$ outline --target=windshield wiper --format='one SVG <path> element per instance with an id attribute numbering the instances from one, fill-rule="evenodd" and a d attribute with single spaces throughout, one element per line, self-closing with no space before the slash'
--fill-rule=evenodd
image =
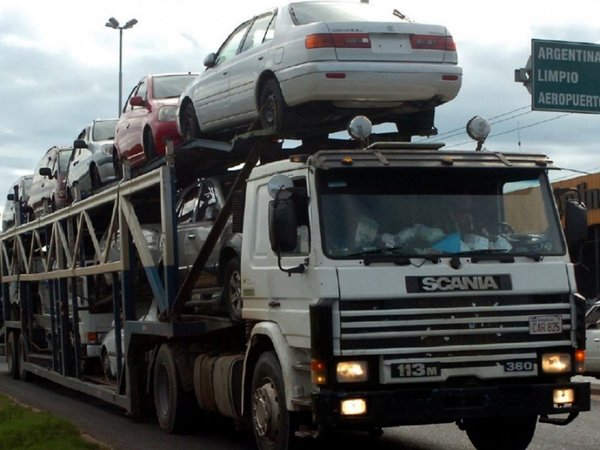
<path id="1" fill-rule="evenodd" d="M 472 250 L 459 252 L 445 255 L 455 257 L 467 256 L 471 257 L 471 262 L 476 263 L 480 261 L 498 260 L 499 262 L 506 263 L 511 263 L 515 261 L 515 256 L 520 256 L 529 258 L 536 262 L 542 261 L 542 255 L 538 253 L 507 253 L 511 250 L 505 249 L 479 249 L 477 250 Z"/>
<path id="2" fill-rule="evenodd" d="M 389 247 L 387 248 L 379 248 L 353 253 L 344 256 L 351 258 L 354 257 L 363 257 L 364 263 L 367 266 L 373 263 L 379 263 L 384 262 L 393 263 L 397 265 L 410 265 L 410 259 L 405 255 L 393 253 L 403 248 L 399 247 Z"/>

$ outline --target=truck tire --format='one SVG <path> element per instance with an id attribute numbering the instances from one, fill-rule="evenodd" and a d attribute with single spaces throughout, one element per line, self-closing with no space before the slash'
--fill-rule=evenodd
<path id="1" fill-rule="evenodd" d="M 15 340 L 15 332 L 9 332 L 7 336 L 5 352 L 6 352 L 6 360 L 8 368 L 8 372 L 13 379 L 19 379 L 18 360 L 18 352 Z"/>
<path id="2" fill-rule="evenodd" d="M 224 282 L 222 294 L 222 302 L 230 318 L 235 321 L 241 321 L 242 317 L 241 275 L 240 268 L 240 261 L 238 257 L 234 257 L 227 262 L 224 274 Z"/>
<path id="3" fill-rule="evenodd" d="M 254 436 L 259 450 L 286 450 L 290 447 L 292 435 L 291 422 L 291 416 L 286 406 L 283 377 L 279 362 L 274 352 L 265 352 L 259 357 L 253 373 L 251 395 L 251 419 Z"/>
<path id="4" fill-rule="evenodd" d="M 17 350 L 18 358 L 18 378 L 23 381 L 31 381 L 32 376 L 25 368 L 25 364 L 27 361 L 27 349 L 24 335 L 25 334 L 21 333 L 18 340 L 18 352 Z"/>
<path id="5" fill-rule="evenodd" d="M 153 393 L 157 419 L 161 428 L 168 433 L 175 433 L 181 431 L 184 425 L 183 390 L 178 376 L 173 353 L 167 344 L 162 344 L 159 349 L 154 365 L 153 382 Z"/>
<path id="6" fill-rule="evenodd" d="M 286 118 L 289 114 L 289 109 L 286 104 L 284 99 L 278 82 L 274 79 L 270 79 L 265 82 L 260 94 L 259 115 L 262 129 L 278 132 L 285 130 Z"/>
<path id="7" fill-rule="evenodd" d="M 532 440 L 535 430 L 537 422 L 537 416 L 516 416 L 512 417 L 485 418 L 469 419 L 464 421 L 464 428 L 471 442 L 477 450 L 525 450 Z"/>

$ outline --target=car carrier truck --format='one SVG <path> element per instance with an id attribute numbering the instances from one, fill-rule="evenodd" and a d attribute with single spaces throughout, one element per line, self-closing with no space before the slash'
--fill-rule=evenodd
<path id="1" fill-rule="evenodd" d="M 545 155 L 483 151 L 446 151 L 441 144 L 383 141 L 368 136 L 368 123 L 357 121 L 350 128 L 362 139 L 289 149 L 262 133 L 238 138 L 232 145 L 196 140 L 168 153 L 163 165 L 97 193 L 69 207 L 14 228 L 0 235 L 4 352 L 12 376 L 27 380 L 34 374 L 123 407 L 132 416 L 154 409 L 161 428 L 172 433 L 195 421 L 194 408 L 221 414 L 251 428 L 260 449 L 286 449 L 295 437 L 317 437 L 326 430 L 362 429 L 374 433 L 391 426 L 456 422 L 478 449 L 523 449 L 528 446 L 538 421 L 564 426 L 590 407 L 590 384 L 571 381 L 571 377 L 582 372 L 585 358 L 584 300 L 577 292 L 568 249 L 584 237 L 586 211 L 573 202 L 566 214 L 564 234 L 547 175 L 554 165 Z M 177 187 L 204 174 L 214 175 L 243 160 L 243 166 L 194 264 L 182 275 L 179 270 L 175 202 Z M 234 228 L 243 233 L 239 285 L 242 302 L 242 320 L 199 312 L 190 298 L 218 236 L 231 214 Z M 114 323 L 118 378 L 107 381 L 99 368 L 96 344 L 105 332 L 107 313 Z M 160 223 L 160 258 L 154 258 L 143 230 L 146 223 Z M 102 315 L 102 331 L 87 323 L 95 314 Z M 109 255 L 109 242 L 118 243 L 117 257 Z"/>

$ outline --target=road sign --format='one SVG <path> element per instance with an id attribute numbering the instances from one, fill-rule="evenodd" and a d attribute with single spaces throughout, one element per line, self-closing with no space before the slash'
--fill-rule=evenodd
<path id="1" fill-rule="evenodd" d="M 600 113 L 600 45 L 573 42 L 542 40 L 532 39 L 532 64 L 530 78 L 532 90 L 532 110 L 557 111 L 587 113 Z"/>

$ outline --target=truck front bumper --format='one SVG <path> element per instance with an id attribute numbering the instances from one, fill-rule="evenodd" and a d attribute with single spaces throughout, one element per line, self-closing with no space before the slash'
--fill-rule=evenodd
<path id="1" fill-rule="evenodd" d="M 342 392 L 331 390 L 323 390 L 313 395 L 316 423 L 331 427 L 382 427 L 415 424 L 429 424 L 451 422 L 466 418 L 483 418 L 487 417 L 564 414 L 590 410 L 590 383 L 562 383 L 560 384 L 519 384 L 454 388 L 445 387 L 439 388 L 432 387 L 406 388 L 390 390 Z M 366 403 L 366 412 L 362 415 L 350 416 L 341 414 L 341 402 L 348 399 L 363 399 Z M 564 406 L 554 405 L 553 392 L 557 389 L 574 389 L 574 401 Z"/>

